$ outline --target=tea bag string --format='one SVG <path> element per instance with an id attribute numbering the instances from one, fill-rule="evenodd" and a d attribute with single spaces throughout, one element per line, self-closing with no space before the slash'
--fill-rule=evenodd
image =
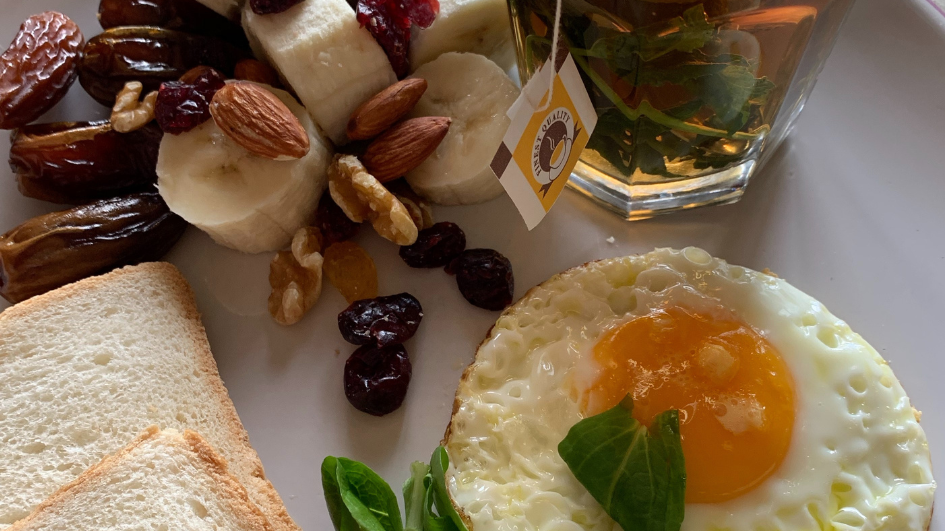
<path id="1" fill-rule="evenodd" d="M 536 112 L 543 112 L 549 108 L 553 95 L 557 61 L 557 56 L 559 40 L 559 36 L 562 8 L 562 0 L 556 0 L 556 7 L 553 33 L 551 59 L 550 65 L 552 69 L 549 80 L 549 87 L 545 101 L 540 107 L 536 109 Z"/>

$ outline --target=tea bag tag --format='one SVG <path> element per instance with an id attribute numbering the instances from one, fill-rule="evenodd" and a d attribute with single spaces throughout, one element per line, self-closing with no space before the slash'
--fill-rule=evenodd
<path id="1" fill-rule="evenodd" d="M 507 112 L 511 123 L 491 164 L 492 169 L 520 212 L 529 230 L 534 229 L 550 210 L 563 190 L 597 123 L 597 115 L 572 57 L 569 53 L 557 61 L 558 69 L 554 68 L 550 58 L 524 87 L 520 96 Z"/>

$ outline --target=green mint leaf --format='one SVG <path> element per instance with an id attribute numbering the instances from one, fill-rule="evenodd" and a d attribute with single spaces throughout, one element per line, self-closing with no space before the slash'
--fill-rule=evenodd
<path id="1" fill-rule="evenodd" d="M 629 154 L 632 149 L 631 135 L 627 132 L 627 120 L 619 110 L 611 108 L 599 115 L 597 126 L 586 147 L 595 151 L 617 169 L 622 172 L 629 175 L 630 170 L 629 159 Z"/>
<path id="2" fill-rule="evenodd" d="M 429 472 L 429 466 L 425 463 L 417 461 L 411 464 L 411 476 L 405 483 L 403 487 L 403 494 L 405 506 L 405 531 L 423 531 L 424 511 L 424 504 L 426 493 L 426 488 L 424 482 Z"/>
<path id="3" fill-rule="evenodd" d="M 607 62 L 615 72 L 637 73 L 641 67 L 641 62 L 650 62 L 673 52 L 691 53 L 705 46 L 716 34 L 716 27 L 708 21 L 704 10 L 701 5 L 689 9 L 680 17 L 675 17 L 661 24 L 645 27 L 633 32 L 624 32 L 606 28 L 600 28 L 600 36 L 582 55 L 603 59 Z"/>
<path id="4" fill-rule="evenodd" d="M 403 531 L 403 526 L 396 496 L 388 484 L 373 471 L 362 463 L 344 458 L 337 458 L 329 456 L 322 462 L 322 482 L 329 513 L 336 531 Z"/>
<path id="5" fill-rule="evenodd" d="M 685 473 L 677 411 L 668 411 L 656 417 L 651 431 L 632 418 L 632 402 L 626 400 L 613 408 L 598 415 L 584 419 L 572 427 L 565 439 L 559 444 L 558 451 L 575 476 L 618 524 L 626 531 L 679 531 L 684 515 Z"/>
<path id="6" fill-rule="evenodd" d="M 639 38 L 633 33 L 616 31 L 608 29 L 601 31 L 602 37 L 598 38 L 586 52 L 586 56 L 603 59 L 609 63 L 614 70 L 634 71 L 638 68 L 641 50 Z"/>
<path id="7" fill-rule="evenodd" d="M 430 473 L 432 480 L 432 487 L 436 509 L 439 515 L 450 519 L 458 531 L 467 531 L 466 527 L 464 522 L 455 509 L 453 505 L 446 486 L 445 477 L 445 473 L 449 466 L 449 458 L 445 448 L 440 445 L 432 454 L 430 466 Z"/>
<path id="8" fill-rule="evenodd" d="M 639 36 L 640 46 L 639 54 L 644 61 L 652 61 L 672 52 L 690 53 L 702 48 L 716 36 L 716 27 L 710 22 L 701 3 L 687 10 L 679 17 L 675 17 L 663 23 L 643 28 L 636 32 Z"/>
<path id="9" fill-rule="evenodd" d="M 766 77 L 757 79 L 749 102 L 753 105 L 761 107 L 766 104 L 771 93 L 776 87 L 776 85 Z"/>
<path id="10" fill-rule="evenodd" d="M 691 87 L 693 82 L 709 76 L 717 75 L 730 65 L 729 63 L 719 62 L 686 61 L 681 63 L 671 64 L 653 68 L 642 69 L 634 78 L 635 85 L 642 85 L 661 86 L 667 84 L 674 84 Z M 625 76 L 624 81 L 629 81 Z"/>
<path id="11" fill-rule="evenodd" d="M 755 93 L 756 79 L 748 67 L 734 65 L 729 65 L 713 75 L 699 79 L 699 96 L 715 113 L 718 119 L 724 123 L 728 123 L 737 118 L 742 118 L 742 122 L 746 120 L 753 96 L 757 97 Z"/>

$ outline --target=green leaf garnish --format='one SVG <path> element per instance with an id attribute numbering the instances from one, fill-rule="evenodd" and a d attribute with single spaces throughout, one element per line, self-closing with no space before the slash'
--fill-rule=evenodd
<path id="1" fill-rule="evenodd" d="M 427 489 L 424 483 L 426 477 L 428 476 L 430 467 L 425 463 L 417 461 L 411 464 L 411 476 L 405 483 L 403 487 L 403 492 L 405 507 L 405 531 L 423 531 L 424 514 L 423 505 L 425 502 Z"/>
<path id="2" fill-rule="evenodd" d="M 449 496 L 445 480 L 445 473 L 449 466 L 449 458 L 445 448 L 440 445 L 434 452 L 431 459 L 430 470 L 432 485 L 433 497 L 438 514 L 449 519 L 457 531 L 467 531 L 464 522 L 455 509 Z"/>
<path id="3" fill-rule="evenodd" d="M 445 449 L 441 445 L 433 454 L 430 465 L 415 461 L 411 466 L 411 474 L 403 486 L 406 524 L 402 525 L 396 497 L 388 484 L 367 466 L 362 463 L 344 458 L 326 457 L 322 465 L 322 480 L 325 497 L 331 519 L 336 531 L 468 531 L 463 521 L 453 506 L 446 487 L 445 472 L 449 465 L 449 459 Z"/>
<path id="4" fill-rule="evenodd" d="M 679 430 L 678 410 L 669 410 L 657 416 L 649 430 L 632 417 L 632 400 L 628 397 L 622 403 L 603 413 L 582 420 L 573 427 L 558 447 L 559 454 L 576 477 L 614 520 L 626 531 L 679 531 L 684 517 L 684 502 L 686 475 Z"/>
<path id="5" fill-rule="evenodd" d="M 322 482 L 329 513 L 335 529 L 339 531 L 402 531 L 403 527 L 397 499 L 390 486 L 372 470 L 362 463 L 344 458 L 337 458 L 329 456 L 322 462 Z"/>

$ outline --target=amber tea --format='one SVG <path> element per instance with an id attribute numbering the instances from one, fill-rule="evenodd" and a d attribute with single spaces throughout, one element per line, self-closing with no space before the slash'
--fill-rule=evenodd
<path id="1" fill-rule="evenodd" d="M 702 2 L 679 0 L 563 0 L 559 46 L 572 54 L 600 119 L 570 184 L 628 218 L 649 217 L 655 213 L 738 199 L 751 173 L 785 135 L 794 117 L 800 112 L 852 0 L 709 0 Z M 509 0 L 518 49 L 521 78 L 528 79 L 550 55 L 556 6 L 555 0 Z"/>

